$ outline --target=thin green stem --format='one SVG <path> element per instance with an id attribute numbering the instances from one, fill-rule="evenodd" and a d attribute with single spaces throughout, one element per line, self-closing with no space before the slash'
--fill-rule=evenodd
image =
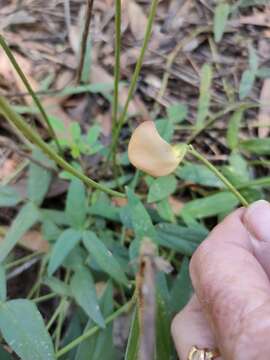
<path id="1" fill-rule="evenodd" d="M 57 294 L 55 293 L 51 293 L 47 294 L 43 296 L 38 297 L 32 300 L 33 302 L 38 303 L 46 301 L 51 299 L 57 296 Z"/>
<path id="2" fill-rule="evenodd" d="M 247 207 L 249 204 L 247 201 L 241 194 L 221 172 L 213 165 L 203 156 L 197 151 L 196 151 L 191 144 L 188 149 L 191 154 L 207 166 L 209 170 L 211 170 L 225 185 L 238 199 L 243 206 Z"/>
<path id="3" fill-rule="evenodd" d="M 139 74 L 141 70 L 142 65 L 145 53 L 151 36 L 153 23 L 155 16 L 158 3 L 158 0 L 152 0 L 150 11 L 149 15 L 145 34 L 142 47 L 140 53 L 139 57 L 137 61 L 135 69 L 132 77 L 130 86 L 128 92 L 127 99 L 122 112 L 119 119 L 113 138 L 111 148 L 112 153 L 115 153 L 117 148 L 119 136 L 122 128 L 126 120 L 129 104 L 134 93 L 136 87 Z"/>
<path id="4" fill-rule="evenodd" d="M 82 342 L 97 333 L 100 329 L 100 327 L 96 326 L 94 326 L 78 337 L 56 353 L 56 358 L 58 358 L 65 354 L 77 346 Z M 123 313 L 128 312 L 135 302 L 135 296 L 133 296 L 131 300 L 125 304 L 105 319 L 105 323 L 106 325 L 112 322 L 112 321 Z"/>
<path id="5" fill-rule="evenodd" d="M 226 108 L 218 112 L 214 115 L 213 116 L 209 116 L 208 120 L 205 122 L 203 126 L 195 130 L 193 134 L 188 138 L 187 142 L 188 144 L 194 141 L 194 139 L 208 128 L 217 120 L 228 113 L 240 108 L 244 110 L 248 109 L 249 108 L 254 108 L 259 107 L 259 104 L 251 103 L 236 103 L 230 105 Z"/>
<path id="6" fill-rule="evenodd" d="M 113 106 L 112 123 L 112 127 L 113 133 L 114 133 L 117 122 L 118 114 L 118 106 L 120 74 L 120 61 L 121 39 L 121 0 L 115 0 L 115 56 L 114 77 L 114 89 Z"/>
<path id="7" fill-rule="evenodd" d="M 42 255 L 42 252 L 35 252 L 26 256 L 14 261 L 9 263 L 4 266 L 6 268 L 4 269 L 9 269 L 13 267 L 18 266 L 32 259 L 32 258 L 39 257 Z"/>
<path id="8" fill-rule="evenodd" d="M 31 86 L 21 68 L 17 62 L 5 40 L 1 34 L 0 35 L 0 44 L 3 49 L 8 57 L 14 68 L 18 74 L 34 101 L 40 112 L 44 120 L 47 125 L 50 136 L 53 138 L 56 144 L 59 151 L 61 152 L 61 147 L 59 143 L 58 139 L 52 126 L 50 123 L 48 116 L 43 107 L 37 96 Z"/>
<path id="9" fill-rule="evenodd" d="M 61 168 L 83 181 L 87 186 L 95 188 L 111 195 L 116 196 L 125 197 L 125 194 L 112 190 L 103 185 L 96 182 L 85 175 L 73 167 L 54 151 L 51 147 L 46 144 L 36 132 L 32 130 L 30 126 L 25 122 L 21 116 L 14 112 L 9 104 L 4 97 L 0 96 L 0 112 L 6 117 L 8 121 L 21 131 L 26 138 L 37 146 L 47 155 L 58 164 Z"/>

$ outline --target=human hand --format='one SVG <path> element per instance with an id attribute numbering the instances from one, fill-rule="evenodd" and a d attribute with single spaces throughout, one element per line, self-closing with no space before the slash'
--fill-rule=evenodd
<path id="1" fill-rule="evenodd" d="M 190 349 L 195 345 L 199 348 L 219 349 L 221 356 L 217 360 L 270 360 L 270 354 L 270 217 L 270 204 L 263 200 L 256 202 L 246 209 L 242 208 L 237 210 L 230 215 L 212 231 L 208 237 L 198 248 L 191 259 L 190 272 L 195 293 L 189 303 L 174 319 L 172 325 L 172 333 L 180 360 L 187 360 Z"/>

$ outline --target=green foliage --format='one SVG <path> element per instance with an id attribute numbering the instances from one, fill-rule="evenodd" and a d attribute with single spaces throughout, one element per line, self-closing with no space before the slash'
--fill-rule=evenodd
<path id="1" fill-rule="evenodd" d="M 58 268 L 60 266 L 71 251 L 79 242 L 81 238 L 81 234 L 79 231 L 72 229 L 67 229 L 62 232 L 62 233 L 56 242 L 52 250 L 49 261 L 48 268 L 48 273 L 50 277 Z"/>
<path id="2" fill-rule="evenodd" d="M 28 300 L 12 300 L 5 303 L 0 303 L 0 329 L 5 340 L 14 351 L 24 360 L 34 359 L 41 360 L 55 360 L 54 351 L 51 339 L 45 328 L 42 317 L 34 304 Z"/>
<path id="3" fill-rule="evenodd" d="M 137 308 L 138 307 L 136 307 L 133 314 L 130 328 L 128 341 L 126 349 L 125 358 L 125 360 L 132 360 L 136 359 L 138 355 L 139 343 L 139 333 L 140 335 L 139 322 Z"/>
<path id="4" fill-rule="evenodd" d="M 240 83 L 239 90 L 239 96 L 241 100 L 247 97 L 250 93 L 254 84 L 257 75 L 258 65 L 258 60 L 256 52 L 251 44 L 249 47 L 249 68 L 243 72 Z"/>
<path id="5" fill-rule="evenodd" d="M 34 203 L 38 206 L 41 204 L 48 191 L 52 176 L 51 172 L 45 168 L 31 161 L 29 169 L 29 175 L 27 184 L 28 186 L 28 198 Z M 33 158 L 45 166 L 49 167 L 53 167 L 53 162 L 46 157 L 39 149 L 34 149 L 32 153 Z"/>
<path id="6" fill-rule="evenodd" d="M 183 207 L 181 215 L 183 216 L 187 215 L 199 219 L 215 215 L 232 211 L 236 207 L 238 203 L 238 199 L 232 194 L 228 192 L 222 192 L 202 198 L 193 200 L 188 203 Z"/>
<path id="7" fill-rule="evenodd" d="M 140 240 L 144 237 L 147 236 L 154 240 L 156 236 L 155 229 L 151 220 L 151 218 L 142 203 L 132 190 L 128 188 L 127 190 L 128 202 L 128 209 L 130 210 L 130 214 L 134 231 L 137 238 Z"/>
<path id="8" fill-rule="evenodd" d="M 200 89 L 200 93 L 198 105 L 198 108 L 196 124 L 196 128 L 200 129 L 204 124 L 209 111 L 210 102 L 211 96 L 211 86 L 213 74 L 212 73 L 212 69 L 210 65 L 206 64 L 204 64 L 201 70 Z"/>
<path id="9" fill-rule="evenodd" d="M 17 243 L 22 236 L 38 221 L 40 217 L 40 213 L 36 207 L 33 203 L 29 202 L 23 206 L 18 214 L 14 220 L 5 237 L 4 242 L 0 246 L 0 262 L 3 262 L 7 256 Z"/>
<path id="10" fill-rule="evenodd" d="M 260 138 L 253 138 L 255 139 L 250 139 L 243 141 L 241 141 L 240 145 L 241 149 L 245 150 L 258 155 L 269 155 L 270 153 L 270 139 L 268 138 L 258 139 Z"/>
<path id="11" fill-rule="evenodd" d="M 83 242 L 85 246 L 89 252 L 93 257 L 102 270 L 109 274 L 114 280 L 123 284 L 127 285 L 128 281 L 121 267 L 114 257 L 112 253 L 106 247 L 103 243 L 96 235 L 96 234 L 90 231 L 88 231 L 83 233 Z"/>
<path id="12" fill-rule="evenodd" d="M 243 116 L 243 110 L 241 109 L 239 109 L 233 114 L 229 121 L 227 132 L 227 143 L 230 149 L 232 150 L 236 148 L 237 148 L 239 140 L 238 139 L 240 127 Z"/>
<path id="13" fill-rule="evenodd" d="M 34 106 L 13 105 L 4 109 L 6 102 L 0 97 L 0 111 L 35 147 L 30 148 L 32 159 L 28 168 L 26 194 L 20 195 L 13 183 L 13 177 L 0 185 L 0 207 L 16 207 L 15 216 L 8 229 L 0 227 L 0 235 L 5 234 L 0 246 L 0 328 L 2 339 L 22 360 L 38 359 L 87 360 L 117 360 L 125 356 L 125 360 L 137 360 L 140 338 L 139 311 L 140 303 L 132 298 L 135 294 L 135 277 L 140 259 L 140 246 L 143 239 L 148 236 L 157 246 L 157 254 L 170 261 L 174 270 L 172 274 L 157 273 L 153 286 L 156 294 L 156 360 L 176 359 L 170 334 L 171 317 L 185 306 L 193 292 L 189 271 L 190 258 L 215 224 L 227 214 L 239 205 L 239 201 L 225 186 L 213 169 L 205 163 L 195 162 L 191 151 L 173 174 L 155 179 L 130 168 L 126 149 L 129 126 L 119 138 L 120 131 L 128 117 L 128 105 L 136 88 L 140 69 L 151 31 L 151 25 L 158 1 L 153 0 L 147 30 L 147 39 L 144 43 L 124 108 L 120 109 L 118 101 L 113 105 L 120 111 L 120 119 L 113 124 L 111 149 L 107 146 L 99 124 L 91 117 L 91 125 L 72 122 L 66 130 L 62 119 L 48 115 L 49 124 L 58 132 L 68 131 L 70 137 L 58 139 L 63 151 L 60 155 L 55 152 L 54 145 L 45 142 L 18 114 L 38 114 L 39 110 Z M 214 55 L 222 56 L 223 47 L 219 48 L 231 13 L 233 17 L 242 8 L 265 3 L 260 0 L 240 0 L 234 5 L 222 0 L 217 2 L 212 18 L 214 39 L 212 50 L 213 56 L 201 68 L 197 116 L 194 112 L 194 99 L 187 103 L 172 98 L 172 104 L 161 110 L 155 122 L 159 134 L 169 143 L 188 142 L 209 160 L 214 155 L 219 170 L 241 194 L 250 202 L 267 197 L 270 181 L 267 172 L 270 138 L 255 138 L 257 128 L 246 126 L 251 116 L 257 116 L 258 102 L 236 101 L 237 89 L 241 101 L 251 94 L 256 80 L 270 78 L 270 69 L 266 66 L 259 67 L 260 61 L 255 48 L 248 42 L 248 65 L 242 74 L 239 90 L 230 85 L 230 93 L 220 97 L 220 88 L 227 85 L 222 63 Z M 31 300 L 7 300 L 7 286 L 6 275 L 18 262 L 12 251 L 22 237 L 34 226 L 50 244 L 49 253 L 41 255 L 41 266 L 32 290 L 27 295 Z M 54 96 L 66 96 L 97 93 L 103 95 L 109 103 L 112 99 L 113 84 L 88 84 L 91 64 L 91 45 L 88 41 L 81 86 L 69 86 L 58 92 Z M 126 350 L 116 349 L 113 339 L 113 321 L 122 314 L 133 312 Z M 57 186 L 57 176 L 67 183 L 67 195 L 46 198 L 51 184 Z M 47 327 L 49 334 L 34 303 L 44 302 L 43 293 L 53 299 L 49 304 Z M 95 154 L 102 160 L 89 171 L 98 179 L 96 183 L 84 175 L 83 170 Z M 47 92 L 54 79 L 50 73 L 41 84 L 40 89 Z M 126 202 L 110 196 L 125 196 L 111 189 L 122 190 L 126 186 Z M 1 346 L 0 359 L 10 360 L 11 356 Z M 179 212 L 171 203 L 178 200 Z M 263 164 L 258 172 L 254 164 Z M 137 120 L 133 120 L 129 124 L 132 128 Z M 55 163 L 63 169 L 60 174 Z M 180 99 L 185 99 L 179 88 Z M 115 157 L 114 167 L 109 166 Z M 115 147 L 120 140 L 122 147 Z M 256 179 L 259 173 L 265 177 Z M 109 162 L 103 164 L 105 157 Z"/>
<path id="14" fill-rule="evenodd" d="M 6 186 L 0 185 L 0 207 L 10 207 L 15 206 L 22 200 L 20 196 L 16 191 L 16 190 L 9 186 Z"/>
<path id="15" fill-rule="evenodd" d="M 3 265 L 0 264 L 0 301 L 2 302 L 6 300 L 6 279 L 5 270 L 3 266 Z"/>
<path id="16" fill-rule="evenodd" d="M 173 175 L 169 175 L 169 176 L 160 177 L 156 179 L 151 183 L 147 199 L 148 203 L 156 202 L 165 199 L 175 191 L 177 186 L 177 181 Z"/>
<path id="17" fill-rule="evenodd" d="M 98 303 L 96 292 L 95 285 L 93 278 L 89 269 L 85 267 L 80 267 L 82 268 L 77 269 L 71 280 L 71 290 L 74 297 L 76 301 L 82 308 L 88 316 L 90 318 L 101 327 L 104 328 L 105 326 L 104 319 L 101 313 L 100 307 Z"/>
<path id="18" fill-rule="evenodd" d="M 192 183 L 212 187 L 223 188 L 224 184 L 204 165 L 188 163 L 183 166 L 177 168 L 176 173 L 176 174 L 179 178 Z"/>
<path id="19" fill-rule="evenodd" d="M 87 208 L 85 188 L 82 182 L 78 179 L 74 178 L 71 183 L 68 191 L 66 203 L 66 208 L 65 212 L 71 226 L 72 226 L 76 229 L 80 229 L 83 227 L 86 217 Z"/>
<path id="20" fill-rule="evenodd" d="M 227 22 L 228 17 L 230 12 L 230 6 L 228 3 L 224 2 L 219 2 L 215 9 L 214 20 L 214 36 L 215 40 L 217 43 L 221 41 Z"/>

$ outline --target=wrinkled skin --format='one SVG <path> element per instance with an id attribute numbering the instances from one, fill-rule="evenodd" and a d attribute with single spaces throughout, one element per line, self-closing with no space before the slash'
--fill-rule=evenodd
<path id="1" fill-rule="evenodd" d="M 195 252 L 191 260 L 190 273 L 195 293 L 188 304 L 174 319 L 172 325 L 172 333 L 177 351 L 181 360 L 186 360 L 192 344 L 202 348 L 219 348 L 221 355 L 217 360 L 270 360 L 270 354 L 270 218 L 270 204 L 265 201 L 257 201 L 247 209 L 238 209 L 230 215 L 212 231 L 208 237 Z"/>

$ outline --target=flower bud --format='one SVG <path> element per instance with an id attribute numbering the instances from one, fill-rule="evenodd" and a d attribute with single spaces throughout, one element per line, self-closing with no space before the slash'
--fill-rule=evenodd
<path id="1" fill-rule="evenodd" d="M 128 156 L 131 163 L 137 168 L 154 177 L 165 176 L 173 172 L 177 167 L 185 155 L 188 148 L 186 144 L 181 144 L 174 146 L 172 146 L 163 139 L 162 139 L 157 130 L 153 121 L 145 121 L 136 128 L 131 137 L 128 148 Z"/>

